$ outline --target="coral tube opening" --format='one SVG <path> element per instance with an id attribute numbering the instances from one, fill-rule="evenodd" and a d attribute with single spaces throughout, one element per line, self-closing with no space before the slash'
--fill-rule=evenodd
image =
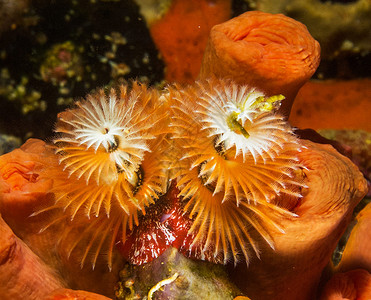
<path id="1" fill-rule="evenodd" d="M 256 11 L 252 11 L 243 14 L 226 22 L 213 27 L 205 53 L 199 77 L 202 79 L 214 76 L 222 78 L 229 78 L 240 84 L 246 84 L 256 87 L 267 95 L 283 94 L 287 99 L 282 103 L 281 112 L 288 116 L 294 99 L 299 89 L 313 74 L 319 65 L 320 57 L 320 45 L 312 38 L 305 25 L 281 14 L 275 15 Z"/>

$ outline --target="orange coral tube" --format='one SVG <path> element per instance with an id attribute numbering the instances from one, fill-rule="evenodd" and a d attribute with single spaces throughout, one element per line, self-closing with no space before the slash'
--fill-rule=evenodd
<path id="1" fill-rule="evenodd" d="M 68 285 L 73 288 L 84 289 L 114 297 L 112 287 L 118 279 L 118 272 L 121 267 L 121 262 L 116 260 L 112 272 L 107 272 L 106 262 L 97 265 L 94 271 L 89 268 L 81 269 L 78 258 L 74 257 L 67 258 L 69 244 L 60 244 L 56 246 L 61 235 L 68 222 L 61 222 L 56 226 L 52 226 L 41 233 L 38 232 L 54 220 L 65 217 L 59 213 L 63 210 L 56 210 L 30 217 L 32 213 L 55 202 L 52 192 L 53 183 L 47 170 L 59 169 L 58 162 L 54 153 L 42 140 L 30 139 L 18 149 L 0 157 L 0 210 L 5 220 L 17 236 L 23 240 L 31 250 L 53 269 L 61 274 Z M 72 244 L 82 232 L 77 228 L 73 228 L 75 236 L 67 241 Z M 24 268 L 32 268 L 31 264 Z"/>
<path id="2" fill-rule="evenodd" d="M 162 55 L 166 65 L 165 74 L 165 79 L 170 82 L 187 83 L 192 83 L 196 78 L 200 69 L 203 53 L 205 49 L 210 29 L 216 24 L 226 21 L 230 16 L 230 12 L 231 0 L 215 0 L 211 1 L 199 0 L 173 0 L 170 8 L 164 17 L 150 26 L 150 32 L 154 42 Z"/>
<path id="3" fill-rule="evenodd" d="M 281 111 L 288 117 L 294 99 L 299 89 L 313 74 L 319 65 L 320 57 L 320 46 L 312 37 L 303 24 L 281 14 L 276 15 L 255 11 L 251 11 L 243 14 L 224 23 L 214 26 L 211 31 L 209 41 L 204 56 L 199 77 L 203 79 L 213 76 L 227 78 L 231 78 L 239 84 L 246 84 L 255 87 L 269 95 L 282 94 L 287 98 L 282 104 Z"/>
<path id="4" fill-rule="evenodd" d="M 353 229 L 345 247 L 340 263 L 337 269 L 343 272 L 346 271 L 358 268 L 361 268 L 371 272 L 371 202 L 357 215 L 357 223 Z"/>
<path id="5" fill-rule="evenodd" d="M 370 273 L 365 270 L 359 269 L 343 273 L 338 273 L 334 275 L 326 285 L 324 289 L 320 298 L 322 300 L 367 300 L 371 299 L 371 277 Z"/>
<path id="6" fill-rule="evenodd" d="M 29 299 L 31 300 L 44 299 L 44 297 L 55 289 L 63 287 L 62 282 L 53 270 L 44 264 L 22 241 L 17 238 L 0 216 L 0 297 L 2 300 L 21 299 Z"/>
<path id="7" fill-rule="evenodd" d="M 272 250 L 264 245 L 261 249 L 261 260 L 253 259 L 248 269 L 243 264 L 231 273 L 240 289 L 253 299 L 293 299 L 310 300 L 315 299 L 317 286 L 323 270 L 330 260 L 332 253 L 351 218 L 353 209 L 366 193 L 367 188 L 365 179 L 356 167 L 349 159 L 341 155 L 330 145 L 323 145 L 302 141 L 308 149 L 298 154 L 301 161 L 307 168 L 304 172 L 307 178 L 306 183 L 309 187 L 303 195 L 302 201 L 294 211 L 300 216 L 294 220 L 283 220 L 282 224 L 286 234 L 273 236 L 276 250 Z"/>
<path id="8" fill-rule="evenodd" d="M 31 231 L 28 225 L 25 229 L 24 222 L 30 223 L 28 217 L 37 209 L 49 203 L 53 203 L 53 198 L 50 192 L 52 185 L 52 180 L 49 178 L 43 178 L 39 175 L 45 166 L 57 165 L 57 161 L 53 157 L 53 152 L 45 147 L 45 143 L 42 140 L 30 139 L 18 149 L 17 149 L 0 157 L 0 212 L 3 216 L 4 220 L 9 224 L 18 236 L 26 230 Z"/>
<path id="9" fill-rule="evenodd" d="M 371 113 L 371 103 L 370 99 L 371 93 L 371 78 L 361 78 L 363 79 L 343 80 L 309 81 L 300 90 L 295 100 L 289 120 L 292 125 L 300 128 L 325 129 L 329 128 L 334 129 L 362 129 L 367 131 L 371 131 L 371 124 L 370 119 Z"/>

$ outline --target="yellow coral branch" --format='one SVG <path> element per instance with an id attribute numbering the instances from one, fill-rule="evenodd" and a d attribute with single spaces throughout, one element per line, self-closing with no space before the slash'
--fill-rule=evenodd
<path id="1" fill-rule="evenodd" d="M 177 272 L 174 275 L 159 282 L 154 286 L 151 288 L 148 294 L 148 300 L 152 300 L 152 298 L 153 294 L 163 286 L 171 283 L 177 279 L 179 275 Z"/>

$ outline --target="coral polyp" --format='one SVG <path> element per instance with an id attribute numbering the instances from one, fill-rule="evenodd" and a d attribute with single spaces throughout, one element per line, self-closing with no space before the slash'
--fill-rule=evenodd
<path id="1" fill-rule="evenodd" d="M 74 175 L 69 176 L 67 172 L 60 172 L 57 179 L 55 180 L 53 189 L 56 196 L 57 205 L 67 211 L 72 221 L 76 215 L 80 212 L 89 217 L 93 216 L 97 217 L 103 212 L 109 217 L 114 208 L 122 211 L 137 221 L 137 211 L 139 210 L 145 213 L 145 207 L 154 202 L 166 189 L 167 177 L 167 170 L 166 153 L 162 147 L 161 141 L 157 139 L 149 142 L 151 152 L 147 151 L 137 171 L 133 172 L 129 180 L 124 173 L 118 173 L 115 181 L 111 183 L 102 182 L 98 184 L 94 181 L 87 182 Z M 156 141 L 160 145 L 153 145 Z M 66 182 L 68 182 L 68 188 L 66 188 Z"/>
<path id="2" fill-rule="evenodd" d="M 154 90 L 149 90 L 135 82 L 131 91 L 125 86 L 121 86 L 118 92 L 112 89 L 107 97 L 102 89 L 97 94 L 87 96 L 86 100 L 76 103 L 76 108 L 61 113 L 55 130 L 59 135 L 54 141 L 58 148 L 56 153 L 61 154 L 60 161 L 70 174 L 77 173 L 78 178 L 83 177 L 87 182 L 93 177 L 98 183 L 102 180 L 108 183 L 113 182 L 117 179 L 119 173 L 124 173 L 129 180 L 138 169 L 145 152 L 149 150 L 146 142 L 156 136 L 152 127 L 159 121 L 155 113 L 156 109 L 154 104 L 158 96 Z"/>
<path id="3" fill-rule="evenodd" d="M 248 247 L 252 247 L 258 255 L 259 248 L 255 238 L 257 233 L 273 247 L 270 230 L 284 231 L 280 226 L 280 219 L 296 216 L 287 209 L 295 205 L 300 198 L 303 185 L 300 171 L 302 167 L 296 156 L 303 149 L 287 122 L 276 111 L 283 96 L 266 97 L 261 93 L 246 86 L 238 86 L 229 81 L 212 79 L 184 89 L 169 87 L 168 97 L 172 103 L 173 119 L 172 123 L 174 146 L 177 157 L 173 161 L 174 176 L 181 195 L 186 203 L 185 208 L 194 222 L 188 233 L 194 235 L 192 246 L 201 247 L 204 251 L 213 247 L 215 261 L 220 259 L 220 254 L 225 264 L 231 257 L 236 262 L 241 251 L 247 263 L 249 259 Z"/>
<path id="4" fill-rule="evenodd" d="M 155 202 L 167 189 L 167 166 L 165 157 L 166 153 L 164 147 L 166 144 L 159 139 L 155 139 L 148 144 L 151 151 L 146 153 L 140 166 L 140 183 L 130 193 L 130 197 L 125 190 L 121 190 L 123 185 L 121 175 L 116 185 L 99 187 L 93 185 L 89 185 L 79 190 L 78 182 L 75 181 L 74 190 L 69 188 L 70 197 L 65 197 L 59 200 L 59 205 L 69 206 L 69 215 L 73 216 L 73 220 L 67 220 L 69 225 L 60 238 L 60 242 L 67 251 L 69 257 L 74 250 L 78 253 L 81 266 L 90 258 L 93 268 L 95 267 L 99 253 L 105 253 L 109 269 L 111 270 L 115 243 L 118 241 L 125 243 L 128 230 L 132 231 L 134 227 L 139 224 L 139 215 L 146 215 L 145 207 Z M 103 214 L 94 214 L 90 216 L 91 207 L 86 203 L 82 203 L 82 198 L 86 200 L 94 197 L 99 194 L 99 202 L 103 201 L 110 207 L 105 209 L 110 211 L 109 215 Z M 78 236 L 71 239 L 75 231 L 78 230 Z M 126 203 L 124 210 L 120 202 Z"/>
<path id="5" fill-rule="evenodd" d="M 53 141 L 60 168 L 47 170 L 47 176 L 54 178 L 53 190 L 56 201 L 54 206 L 45 209 L 63 209 L 62 219 L 70 223 L 70 229 L 66 230 L 61 239 L 62 244 L 69 241 L 69 231 L 82 227 L 80 236 L 65 247 L 71 252 L 78 246 L 83 245 L 81 264 L 85 263 L 89 251 L 94 253 L 92 260 L 94 266 L 99 252 L 104 248 L 108 253 L 109 267 L 112 262 L 112 249 L 117 237 L 121 233 L 121 240 L 125 240 L 127 227 L 132 230 L 134 225 L 138 225 L 138 214 L 145 214 L 145 208 L 165 193 L 168 181 L 168 161 L 166 149 L 167 115 L 166 103 L 161 100 L 157 91 L 134 82 L 131 87 L 121 85 L 119 90 L 111 89 L 107 95 L 102 89 L 94 94 L 88 95 L 85 100 L 77 102 L 75 107 L 60 114 L 56 127 L 57 136 Z"/>
<path id="6" fill-rule="evenodd" d="M 281 95 L 270 97 L 265 97 L 263 93 L 247 86 L 239 86 L 235 84 L 227 82 L 221 85 L 212 80 L 210 80 L 198 85 L 202 93 L 196 102 L 201 106 L 199 113 L 203 115 L 202 120 L 202 129 L 207 131 L 209 135 L 215 138 L 215 143 L 217 147 L 223 145 L 226 150 L 233 148 L 236 156 L 242 154 L 244 161 L 248 156 L 252 156 L 256 162 L 260 158 L 264 160 L 267 158 L 274 159 L 279 153 L 286 141 L 292 141 L 294 137 L 287 122 L 281 116 L 271 113 L 279 108 L 281 101 L 285 97 Z"/>
<path id="7" fill-rule="evenodd" d="M 248 265 L 252 249 L 259 258 L 260 246 L 260 236 L 274 249 L 273 233 L 284 233 L 284 229 L 280 224 L 281 218 L 291 218 L 295 215 L 275 204 L 262 201 L 254 204 L 245 201 L 241 201 L 238 206 L 230 200 L 224 202 L 220 193 L 215 195 L 200 181 L 197 188 L 197 192 L 193 196 L 188 199 L 185 210 L 189 211 L 189 215 L 193 222 L 188 232 L 191 237 L 192 242 L 189 246 L 189 251 L 200 251 L 201 255 L 200 258 L 205 258 L 214 262 L 225 264 L 233 260 L 234 264 L 244 259 Z"/>
<path id="8" fill-rule="evenodd" d="M 98 216 L 102 207 L 109 216 L 113 200 L 129 215 L 131 204 L 143 211 L 150 198 L 155 196 L 158 191 L 157 183 L 146 192 L 152 197 L 145 197 L 146 201 L 135 197 L 136 191 L 142 183 L 143 171 L 141 167 L 145 155 L 153 150 L 149 145 L 154 145 L 153 141 L 160 136 L 165 126 L 161 121 L 167 116 L 164 108 L 158 100 L 158 93 L 134 82 L 130 90 L 127 86 L 121 86 L 119 91 L 111 90 L 107 96 L 102 89 L 96 94 L 86 96 L 86 100 L 76 103 L 77 107 L 61 113 L 55 131 L 59 134 L 54 140 L 59 160 L 70 187 L 65 189 L 63 181 L 57 181 L 55 185 L 55 191 L 58 201 L 71 208 L 71 218 L 75 215 L 79 209 L 83 208 L 88 216 L 93 212 Z"/>

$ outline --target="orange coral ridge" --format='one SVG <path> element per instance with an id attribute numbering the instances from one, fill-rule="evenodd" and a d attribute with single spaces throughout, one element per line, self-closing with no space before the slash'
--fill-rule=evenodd
<path id="1" fill-rule="evenodd" d="M 216 0 L 212 1 L 204 0 L 173 0 L 171 6 L 165 16 L 160 20 L 150 26 L 150 30 L 153 40 L 160 52 L 166 65 L 165 74 L 165 78 L 168 82 L 191 83 L 195 80 L 199 72 L 203 55 L 207 42 L 210 30 L 214 25 L 225 21 L 230 18 L 231 4 L 231 0 Z"/>
<path id="2" fill-rule="evenodd" d="M 282 105 L 281 112 L 288 117 L 294 99 L 299 89 L 313 74 L 319 65 L 320 57 L 320 45 L 312 38 L 305 25 L 281 14 L 276 15 L 255 11 L 251 11 L 243 14 L 224 23 L 214 26 L 211 31 L 209 41 L 205 51 L 199 77 L 204 79 L 214 76 L 221 78 L 230 78 L 240 84 L 245 84 L 256 87 L 267 95 L 283 94 L 286 98 Z"/>

